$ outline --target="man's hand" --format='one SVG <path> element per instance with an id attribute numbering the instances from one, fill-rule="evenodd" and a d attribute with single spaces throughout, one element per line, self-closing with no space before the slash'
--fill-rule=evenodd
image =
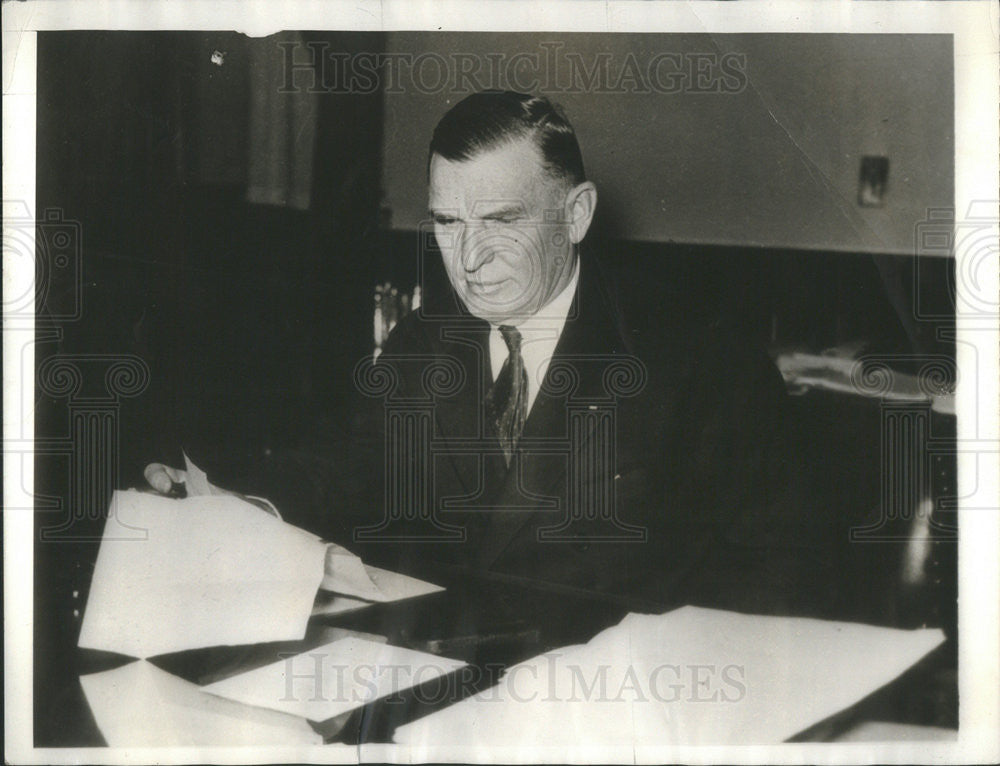
<path id="1" fill-rule="evenodd" d="M 160 463 L 151 463 L 144 469 L 144 476 L 150 487 L 160 494 L 165 495 L 175 495 L 175 485 L 186 483 L 186 472 Z"/>
<path id="2" fill-rule="evenodd" d="M 144 469 L 144 477 L 151 488 L 159 494 L 166 497 L 177 498 L 197 496 L 229 496 L 236 497 L 257 507 L 280 520 L 282 515 L 267 499 L 218 488 L 208 483 L 207 477 L 194 464 L 188 464 L 193 476 L 191 486 L 187 486 L 188 472 L 159 463 L 151 463 Z"/>

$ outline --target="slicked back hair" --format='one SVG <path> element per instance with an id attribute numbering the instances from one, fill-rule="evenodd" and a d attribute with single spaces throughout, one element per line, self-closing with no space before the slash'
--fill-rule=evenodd
<path id="1" fill-rule="evenodd" d="M 486 90 L 468 96 L 451 108 L 441 119 L 434 130 L 428 156 L 428 168 L 434 153 L 450 161 L 469 160 L 478 154 L 527 137 L 531 138 L 539 149 L 546 169 L 553 177 L 574 186 L 586 180 L 582 157 L 574 130 L 560 108 L 546 98 L 510 91 Z"/>

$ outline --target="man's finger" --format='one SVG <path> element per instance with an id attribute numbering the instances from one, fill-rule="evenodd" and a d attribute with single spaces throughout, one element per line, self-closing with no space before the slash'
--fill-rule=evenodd
<path id="1" fill-rule="evenodd" d="M 186 478 L 186 473 L 182 470 L 176 469 L 161 463 L 152 463 L 145 468 L 144 472 L 144 476 L 148 484 L 159 493 L 166 494 L 170 493 L 175 483 L 184 483 Z"/>

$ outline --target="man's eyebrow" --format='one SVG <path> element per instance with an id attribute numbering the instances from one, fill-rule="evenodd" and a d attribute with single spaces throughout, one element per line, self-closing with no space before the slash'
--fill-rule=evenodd
<path id="1" fill-rule="evenodd" d="M 525 209 L 523 205 L 514 203 L 488 212 L 479 216 L 482 220 L 492 220 L 524 215 Z"/>
<path id="2" fill-rule="evenodd" d="M 523 205 L 516 203 L 511 204 L 500 207 L 481 214 L 477 214 L 475 217 L 481 220 L 498 220 L 521 216 L 525 215 L 525 209 Z M 444 219 L 457 221 L 461 220 L 455 210 L 436 210 L 432 209 L 427 212 L 430 218 L 436 220 Z"/>

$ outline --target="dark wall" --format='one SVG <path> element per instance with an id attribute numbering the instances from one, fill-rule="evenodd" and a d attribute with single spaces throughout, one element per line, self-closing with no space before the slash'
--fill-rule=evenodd
<path id="1" fill-rule="evenodd" d="M 57 209 L 80 225 L 84 309 L 78 321 L 62 324 L 61 352 L 137 353 L 151 366 L 151 384 L 143 403 L 154 412 L 134 435 L 139 442 L 156 431 L 159 443 L 133 445 L 132 454 L 147 456 L 165 444 L 282 440 L 307 412 L 341 393 L 335 381 L 369 347 L 370 321 L 365 315 L 374 282 L 382 100 L 379 94 L 329 94 L 317 100 L 315 159 L 309 210 L 249 204 L 246 198 L 249 45 L 267 45 L 227 33 L 46 33 L 39 37 L 37 210 Z M 378 49 L 381 35 L 323 36 L 333 50 Z M 226 51 L 224 67 L 209 61 L 213 50 Z"/>

